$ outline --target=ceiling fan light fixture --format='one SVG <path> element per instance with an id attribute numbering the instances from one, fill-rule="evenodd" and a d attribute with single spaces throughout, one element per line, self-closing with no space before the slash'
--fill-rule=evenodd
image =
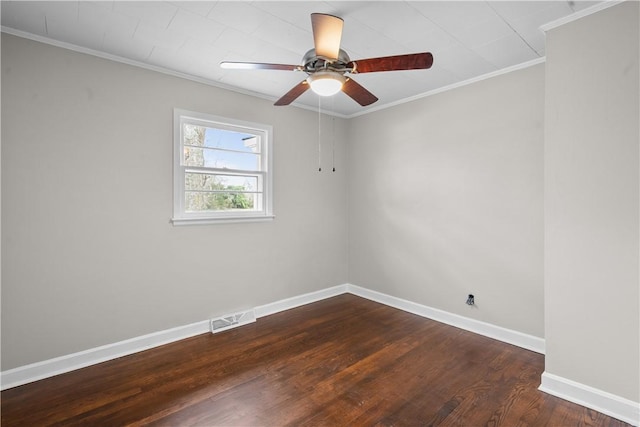
<path id="1" fill-rule="evenodd" d="M 339 92 L 346 80 L 345 76 L 337 72 L 331 71 L 318 71 L 308 77 L 307 80 L 313 92 L 321 96 L 332 96 Z"/>

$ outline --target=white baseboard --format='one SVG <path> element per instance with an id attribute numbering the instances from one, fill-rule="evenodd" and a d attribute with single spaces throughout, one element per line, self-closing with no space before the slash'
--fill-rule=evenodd
<path id="1" fill-rule="evenodd" d="M 254 308 L 256 319 L 342 294 L 349 293 L 396 308 L 483 335 L 544 354 L 544 340 L 514 331 L 446 312 L 350 284 L 344 284 L 262 305 Z M 196 323 L 150 334 L 103 346 L 8 370 L 1 373 L 0 389 L 7 389 L 131 354 L 210 331 L 209 319 Z"/>
<path id="2" fill-rule="evenodd" d="M 256 319 L 342 294 L 349 293 L 427 318 L 543 354 L 545 350 L 544 339 L 458 315 L 354 285 L 344 284 L 255 307 Z M 0 375 L 0 389 L 7 389 L 92 365 L 211 331 L 209 319 L 199 322 L 154 333 L 64 356 L 4 371 Z M 640 426 L 640 405 L 615 395 L 545 372 L 542 376 L 540 390 L 564 399 L 593 409 L 636 426 Z"/>
<path id="3" fill-rule="evenodd" d="M 484 322 L 462 316 L 413 302 L 354 285 L 348 283 L 347 290 L 349 293 L 424 317 L 469 331 L 542 354 L 545 354 L 545 343 L 544 339 Z"/>
<path id="4" fill-rule="evenodd" d="M 640 426 L 640 403 L 625 399 L 621 397 L 562 377 L 549 373 L 545 371 L 542 375 L 542 379 L 539 390 L 563 399 L 592 409 L 635 426 Z"/>
<path id="5" fill-rule="evenodd" d="M 196 323 L 153 333 L 63 356 L 11 369 L 0 373 L 0 391 L 32 382 L 128 355 L 197 335 L 210 332 L 210 320 L 205 320 Z M 262 317 L 318 301 L 347 292 L 347 285 L 340 285 L 334 287 L 293 297 L 256 307 L 255 312 L 256 318 Z"/>
<path id="6" fill-rule="evenodd" d="M 325 289 L 293 297 L 256 307 L 255 308 L 256 317 L 259 318 L 297 307 L 315 302 L 335 296 L 346 293 L 348 285 L 340 285 Z"/>
<path id="7" fill-rule="evenodd" d="M 153 333 L 63 356 L 3 371 L 0 376 L 1 380 L 0 389 L 3 390 L 32 382 L 82 368 L 163 345 L 204 333 L 209 332 L 209 320 L 199 322 Z"/>

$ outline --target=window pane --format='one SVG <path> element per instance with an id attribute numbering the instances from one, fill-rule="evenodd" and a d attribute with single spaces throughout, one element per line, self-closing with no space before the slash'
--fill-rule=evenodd
<path id="1" fill-rule="evenodd" d="M 249 153 L 261 153 L 260 138 L 254 135 L 226 130 L 210 128 L 206 128 L 204 139 L 204 146 L 207 147 Z"/>
<path id="2" fill-rule="evenodd" d="M 255 176 L 223 175 L 192 172 L 185 173 L 185 189 L 197 191 L 226 191 L 230 190 L 238 192 L 258 192 L 259 177 Z"/>
<path id="3" fill-rule="evenodd" d="M 226 210 L 243 210 L 248 211 L 257 210 L 261 210 L 258 201 L 260 200 L 259 195 L 252 193 L 224 192 L 201 192 L 185 191 L 185 210 L 189 212 L 223 211 Z"/>
<path id="4" fill-rule="evenodd" d="M 210 167 L 212 168 L 257 171 L 261 170 L 260 158 L 260 154 L 247 153 L 243 153 L 204 148 L 192 147 L 184 147 L 184 165 L 189 166 Z"/>
<path id="5" fill-rule="evenodd" d="M 183 164 L 187 166 L 193 166 L 248 170 L 261 170 L 261 147 L 260 138 L 251 134 L 207 127 L 183 123 L 183 139 L 184 151 Z"/>
<path id="6" fill-rule="evenodd" d="M 244 170 L 261 170 L 260 163 L 260 155 L 258 154 L 242 153 L 205 149 L 204 156 L 204 167 L 211 167 Z"/>

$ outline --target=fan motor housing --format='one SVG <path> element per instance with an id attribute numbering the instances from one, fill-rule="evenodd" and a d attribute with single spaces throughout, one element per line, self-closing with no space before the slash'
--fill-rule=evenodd
<path id="1" fill-rule="evenodd" d="M 329 70 L 339 72 L 346 72 L 351 70 L 346 65 L 351 61 L 347 53 L 342 49 L 339 50 L 339 54 L 337 59 L 333 60 L 317 55 L 315 49 L 310 49 L 304 56 L 302 62 L 304 69 L 307 73 L 313 73 L 322 70 Z"/>

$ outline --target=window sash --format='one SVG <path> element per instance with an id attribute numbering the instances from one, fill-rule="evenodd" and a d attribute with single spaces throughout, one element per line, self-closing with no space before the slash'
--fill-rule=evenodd
<path id="1" fill-rule="evenodd" d="M 217 169 L 213 170 L 208 168 L 185 168 L 184 176 L 185 176 L 184 194 L 185 212 L 190 213 L 213 212 L 263 212 L 263 199 L 265 174 L 260 172 L 256 173 L 252 173 L 247 171 L 235 171 L 231 173 L 226 169 L 221 170 Z M 228 207 L 217 209 L 189 209 L 188 196 L 195 194 L 219 196 L 227 195 L 231 196 L 236 195 L 247 195 L 244 199 L 236 202 L 251 203 L 245 208 L 238 208 Z M 220 181 L 211 183 L 211 185 L 218 185 L 222 187 L 217 189 L 197 188 L 191 188 L 188 184 L 186 178 L 188 174 L 195 175 L 203 175 L 213 177 L 220 177 Z M 255 180 L 254 185 L 249 186 L 250 189 L 244 189 L 232 188 L 237 185 L 229 184 L 224 181 L 232 178 L 244 178 L 247 180 Z M 218 199 L 217 203 L 224 203 L 224 200 Z M 209 199 L 210 204 L 214 202 L 214 200 Z M 206 203 L 202 199 L 200 203 Z"/>

